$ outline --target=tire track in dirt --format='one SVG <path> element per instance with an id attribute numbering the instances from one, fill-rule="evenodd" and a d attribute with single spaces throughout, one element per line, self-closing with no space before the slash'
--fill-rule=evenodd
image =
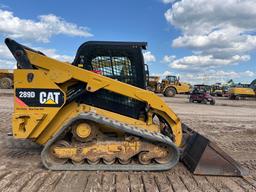
<path id="1" fill-rule="evenodd" d="M 87 181 L 89 174 L 85 172 L 78 172 L 67 171 L 64 175 L 60 180 L 58 183 L 58 184 L 54 190 L 54 191 L 58 192 L 73 191 L 82 191 L 86 186 Z"/>
<path id="2" fill-rule="evenodd" d="M 54 191 L 55 187 L 57 186 L 63 175 L 63 173 L 59 172 L 53 172 L 49 174 L 46 178 L 43 183 L 38 190 L 38 192 L 43 192 Z"/>
<path id="3" fill-rule="evenodd" d="M 184 184 L 179 176 L 180 175 L 177 175 L 173 173 L 169 174 L 168 173 L 167 177 L 169 181 L 172 186 L 173 191 L 178 192 L 188 192 L 188 190 L 187 188 Z"/>
<path id="4" fill-rule="evenodd" d="M 140 173 L 132 173 L 134 174 L 129 174 L 129 179 L 131 188 L 131 192 L 143 192 L 144 190 L 144 183 L 143 185 L 142 177 Z"/>
<path id="5" fill-rule="evenodd" d="M 23 174 L 19 175 L 19 177 L 14 180 L 11 185 L 7 186 L 4 189 L 3 187 L 3 191 L 8 192 L 14 192 L 22 190 L 26 185 L 38 172 L 30 171 L 27 172 Z"/>
<path id="6" fill-rule="evenodd" d="M 110 173 L 106 172 L 107 173 L 103 173 L 102 187 L 102 191 L 105 192 L 114 192 L 115 190 L 115 174 L 111 172 Z"/>
<path id="7" fill-rule="evenodd" d="M 37 192 L 40 188 L 44 182 L 47 178 L 49 174 L 48 172 L 40 172 L 34 176 L 24 187 L 21 191 L 22 192 Z"/>
<path id="8" fill-rule="evenodd" d="M 166 174 L 162 173 L 157 173 L 154 175 L 155 181 L 160 192 L 172 192 L 174 191 L 172 186 L 167 177 Z"/>
<path id="9" fill-rule="evenodd" d="M 144 174 L 142 177 L 143 182 L 144 186 L 144 190 L 150 192 L 157 192 L 159 191 L 158 187 L 154 178 L 154 175 L 151 173 L 147 173 L 149 174 Z"/>
<path id="10" fill-rule="evenodd" d="M 12 186 L 12 182 L 14 181 L 24 174 L 25 173 L 18 170 L 15 171 L 10 173 L 3 177 L 0 182 L 0 191 L 2 191 L 10 186 Z"/>
<path id="11" fill-rule="evenodd" d="M 115 178 L 116 183 L 115 181 L 116 191 L 130 192 L 128 191 L 130 191 L 130 187 L 129 174 L 126 172 L 119 172 L 117 173 L 116 174 L 116 180 Z"/>
<path id="12" fill-rule="evenodd" d="M 84 191 L 97 192 L 102 190 L 102 180 L 103 176 L 102 178 L 103 175 L 99 172 L 94 172 L 90 174 L 88 178 L 87 184 Z"/>
<path id="13" fill-rule="evenodd" d="M 237 178 L 233 178 L 231 179 L 241 187 L 245 190 L 243 191 L 254 192 L 256 191 L 256 188 L 251 185 L 249 181 L 248 183 L 245 179 Z"/>

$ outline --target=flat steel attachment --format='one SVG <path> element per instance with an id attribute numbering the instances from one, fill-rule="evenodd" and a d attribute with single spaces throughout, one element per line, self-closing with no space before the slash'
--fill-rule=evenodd
<path id="1" fill-rule="evenodd" d="M 189 134 L 185 148 L 182 155 L 181 160 L 190 171 L 194 174 L 202 175 L 235 176 L 245 176 L 248 172 L 242 168 L 235 160 L 222 150 L 214 143 L 205 137 L 187 127 L 183 127 L 186 134 Z"/>

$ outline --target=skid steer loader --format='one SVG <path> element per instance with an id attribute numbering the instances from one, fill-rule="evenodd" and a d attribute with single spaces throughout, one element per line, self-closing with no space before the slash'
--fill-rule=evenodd
<path id="1" fill-rule="evenodd" d="M 17 61 L 17 68 L 14 72 L 14 91 L 15 97 L 13 119 L 13 137 L 21 139 L 30 139 L 44 146 L 40 156 L 45 167 L 51 170 L 123 170 L 150 171 L 167 170 L 173 168 L 180 160 L 195 174 L 240 176 L 244 174 L 243 170 L 234 160 L 206 138 L 192 130 L 182 123 L 175 113 L 155 94 L 145 89 L 145 69 L 142 51 L 148 45 L 143 42 L 108 42 L 90 41 L 81 45 L 72 64 L 58 61 L 48 57 L 40 52 L 27 47 L 7 38 L 5 42 Z"/>

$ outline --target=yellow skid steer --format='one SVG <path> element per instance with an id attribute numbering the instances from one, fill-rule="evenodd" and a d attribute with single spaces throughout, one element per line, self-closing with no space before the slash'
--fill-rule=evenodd
<path id="1" fill-rule="evenodd" d="M 175 113 L 165 104 L 163 100 L 153 93 L 146 90 L 146 76 L 142 50 L 147 48 L 145 42 L 114 42 L 90 41 L 80 45 L 73 63 L 61 62 L 7 38 L 5 42 L 17 61 L 17 68 L 14 72 L 14 93 L 15 97 L 13 117 L 13 137 L 20 139 L 29 139 L 44 146 L 41 155 L 42 162 L 47 169 L 56 170 L 125 170 L 148 171 L 167 170 L 172 168 L 181 160 L 193 174 L 240 176 L 244 174 L 243 170 L 234 160 L 206 138 L 192 130 L 182 123 Z"/>

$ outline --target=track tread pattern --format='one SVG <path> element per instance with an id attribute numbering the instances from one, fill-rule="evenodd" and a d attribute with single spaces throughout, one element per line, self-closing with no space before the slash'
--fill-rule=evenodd
<path id="1" fill-rule="evenodd" d="M 123 170 L 128 171 L 132 170 L 143 171 L 155 170 L 154 171 L 171 169 L 173 167 L 177 164 L 179 160 L 180 154 L 179 150 L 170 138 L 160 133 L 156 132 L 152 132 L 122 123 L 117 121 L 97 114 L 93 112 L 86 113 L 82 113 L 65 124 L 46 144 L 41 154 L 42 161 L 45 167 L 51 170 L 105 170 L 118 171 Z M 50 147 L 54 144 L 54 142 L 59 140 L 64 132 L 64 135 L 72 125 L 78 120 L 89 120 L 112 128 L 112 129 L 133 135 L 138 136 L 149 142 L 158 143 L 156 144 L 162 143 L 170 148 L 167 150 L 172 150 L 172 158 L 168 163 L 162 164 L 153 163 L 148 165 L 136 164 L 129 164 L 125 165 L 119 164 L 108 165 L 104 164 L 90 165 L 89 164 L 75 165 L 71 163 L 62 164 L 58 165 L 54 164 L 49 160 L 48 156 Z"/>

